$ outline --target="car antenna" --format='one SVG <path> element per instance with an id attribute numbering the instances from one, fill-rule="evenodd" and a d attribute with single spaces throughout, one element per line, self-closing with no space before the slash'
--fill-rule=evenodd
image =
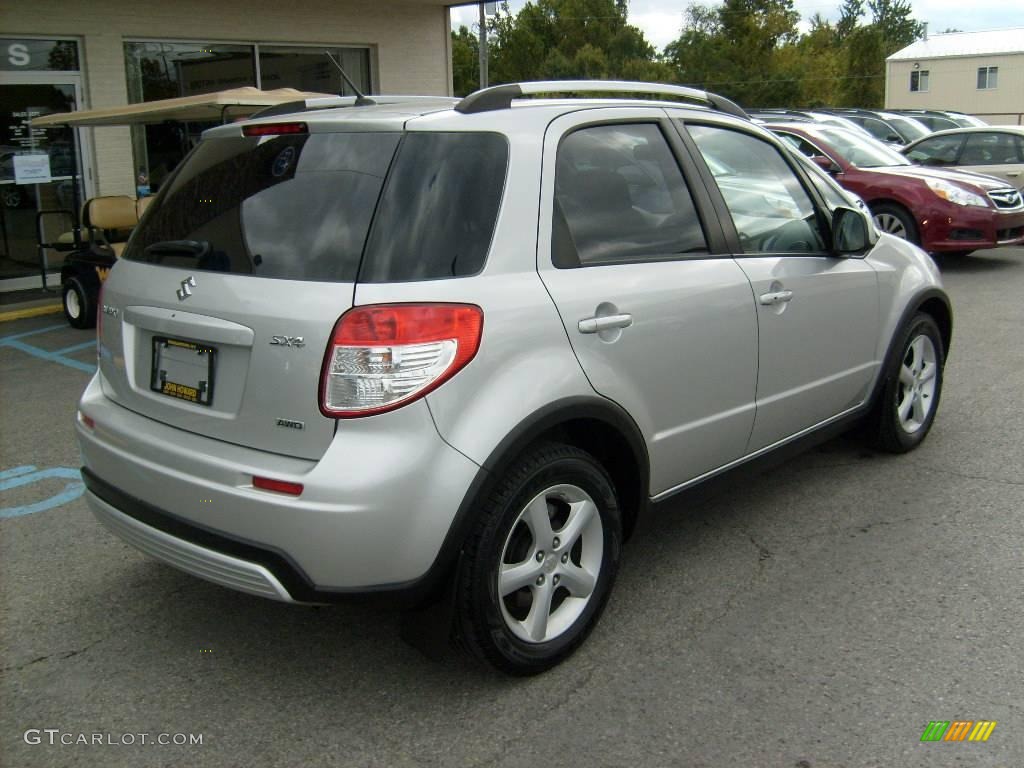
<path id="1" fill-rule="evenodd" d="M 376 105 L 375 101 L 367 97 L 363 94 L 349 77 L 341 65 L 334 57 L 329 50 L 324 50 L 325 54 L 340 72 L 343 79 L 350 89 L 355 93 L 356 97 L 355 106 L 365 106 Z M 343 96 L 343 92 L 338 95 Z"/>

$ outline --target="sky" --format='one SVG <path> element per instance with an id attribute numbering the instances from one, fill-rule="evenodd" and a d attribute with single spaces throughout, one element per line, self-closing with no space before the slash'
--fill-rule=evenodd
<path id="1" fill-rule="evenodd" d="M 914 18 L 928 23 L 930 35 L 949 28 L 971 31 L 1024 26 L 1024 0 L 917 0 L 911 0 Z M 660 49 L 677 37 L 682 24 L 683 14 L 690 0 L 630 0 L 630 22 L 643 30 L 649 42 Z M 794 0 L 795 8 L 805 20 L 816 13 L 834 21 L 837 17 L 841 0 Z M 478 21 L 478 5 L 452 9 L 452 24 L 455 29 L 461 24 L 471 26 Z M 511 0 L 510 5 L 513 11 L 523 6 L 525 0 Z M 710 0 L 702 0 L 707 4 L 717 4 Z"/>

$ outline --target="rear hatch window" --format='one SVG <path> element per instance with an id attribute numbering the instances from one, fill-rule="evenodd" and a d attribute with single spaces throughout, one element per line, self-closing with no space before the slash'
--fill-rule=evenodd
<path id="1" fill-rule="evenodd" d="M 464 276 L 481 271 L 491 242 L 504 185 L 508 157 L 507 140 L 491 133 L 407 133 L 364 132 L 218 138 L 202 141 L 145 216 L 124 254 L 127 259 L 166 266 L 290 280 L 349 282 L 389 282 Z"/>
<path id="2" fill-rule="evenodd" d="M 335 133 L 327 134 L 218 138 L 202 142 L 144 218 L 126 250 L 124 258 L 169 266 L 282 279 L 354 282 L 367 233 L 386 173 L 401 137 L 398 133 Z"/>

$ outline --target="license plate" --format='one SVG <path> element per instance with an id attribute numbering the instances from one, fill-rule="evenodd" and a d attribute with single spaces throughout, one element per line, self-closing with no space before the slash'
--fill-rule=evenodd
<path id="1" fill-rule="evenodd" d="M 154 337 L 153 342 L 151 389 L 164 395 L 189 402 L 209 406 L 212 401 L 216 349 L 207 345 L 165 337 Z"/>

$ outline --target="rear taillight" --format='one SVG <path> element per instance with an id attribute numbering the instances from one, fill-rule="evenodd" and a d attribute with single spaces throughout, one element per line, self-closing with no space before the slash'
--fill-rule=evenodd
<path id="1" fill-rule="evenodd" d="M 392 304 L 352 308 L 337 321 L 327 349 L 321 376 L 320 409 L 324 415 L 336 418 L 350 418 L 376 414 L 395 409 L 425 395 L 442 384 L 472 360 L 479 347 L 483 323 L 483 312 L 478 306 L 459 304 Z"/>

